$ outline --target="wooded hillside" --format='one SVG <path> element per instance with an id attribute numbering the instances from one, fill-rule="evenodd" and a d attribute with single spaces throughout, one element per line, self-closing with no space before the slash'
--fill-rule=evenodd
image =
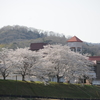
<path id="1" fill-rule="evenodd" d="M 15 25 L 17 26 L 6 26 L 0 29 L 0 43 L 8 43 L 18 41 L 27 40 L 31 39 L 35 39 L 39 38 L 43 36 L 44 38 L 44 34 L 40 33 L 39 32 L 38 30 L 33 28 L 33 29 L 25 27 L 26 26 L 21 26 Z"/>
<path id="2" fill-rule="evenodd" d="M 38 29 L 28 27 L 24 26 L 14 25 L 16 26 L 5 26 L 0 29 L 0 48 L 6 47 L 12 49 L 16 49 L 18 47 L 23 47 L 21 48 L 28 47 L 29 47 L 31 43 L 37 43 L 41 42 L 44 43 L 57 44 L 61 44 L 65 45 L 67 43 L 66 41 L 71 37 L 66 37 L 62 34 L 51 31 L 46 31 Z M 95 55 L 99 56 L 100 54 L 100 43 L 96 44 L 84 42 L 83 47 L 83 53 L 87 53 L 93 56 Z"/>

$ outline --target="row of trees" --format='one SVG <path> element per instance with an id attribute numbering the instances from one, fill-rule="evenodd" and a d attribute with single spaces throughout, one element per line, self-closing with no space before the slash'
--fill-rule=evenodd
<path id="1" fill-rule="evenodd" d="M 65 46 L 59 45 L 48 45 L 44 46 L 44 49 L 40 49 L 38 52 L 29 50 L 29 48 L 18 48 L 15 50 L 3 48 L 1 52 L 0 50 L 0 73 L 5 80 L 6 78 L 6 77 L 12 73 L 15 74 L 20 74 L 22 77 L 23 82 L 25 80 L 25 76 L 36 76 L 37 78 L 48 79 L 48 80 L 53 77 L 55 77 L 57 78 L 57 82 L 59 82 L 62 77 L 67 80 L 69 80 L 73 78 L 81 78 L 81 80 L 84 76 L 90 78 L 94 78 L 88 73 L 93 72 L 93 63 L 89 61 L 86 57 L 78 53 L 76 53 L 70 50 L 68 46 L 64 45 Z"/>

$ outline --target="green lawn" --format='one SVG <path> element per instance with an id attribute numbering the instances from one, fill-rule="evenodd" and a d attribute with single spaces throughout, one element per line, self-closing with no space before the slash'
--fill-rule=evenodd
<path id="1" fill-rule="evenodd" d="M 51 97 L 64 98 L 100 98 L 100 86 L 84 85 L 85 86 L 80 85 L 76 84 L 78 85 L 60 83 L 56 83 L 52 82 L 48 85 L 45 86 L 43 83 L 39 82 L 25 82 L 21 81 L 7 80 L 3 81 L 5 80 L 0 80 L 0 95 L 22 95 L 37 96 Z"/>

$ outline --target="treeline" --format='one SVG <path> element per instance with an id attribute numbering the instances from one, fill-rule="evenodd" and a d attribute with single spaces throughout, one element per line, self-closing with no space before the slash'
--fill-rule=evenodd
<path id="1" fill-rule="evenodd" d="M 6 26 L 0 29 L 0 43 L 8 43 L 20 41 L 27 40 L 35 39 L 42 38 L 44 39 L 44 37 L 51 36 L 61 37 L 65 37 L 65 36 L 58 33 L 56 33 L 52 31 L 45 31 L 33 28 L 29 28 L 24 26 L 14 25 L 16 26 Z M 44 40 L 43 40 L 45 42 L 49 42 Z"/>
<path id="2" fill-rule="evenodd" d="M 58 44 L 56 43 L 62 44 L 66 44 L 66 37 L 62 34 L 56 33 L 52 31 L 46 31 L 38 29 L 33 28 L 29 28 L 24 26 L 14 25 L 16 26 L 6 26 L 0 29 L 0 48 L 6 47 L 10 49 L 16 49 L 18 47 L 24 48 L 25 47 L 29 47 L 31 43 L 37 43 L 41 42 L 43 43 Z"/>
<path id="3" fill-rule="evenodd" d="M 2 48 L 6 47 L 10 49 L 16 49 L 18 47 L 24 48 L 25 47 L 29 47 L 31 43 L 40 43 L 38 42 L 53 44 L 61 44 L 65 45 L 67 40 L 72 36 L 68 37 L 65 37 L 65 35 L 51 31 L 46 31 L 42 30 L 29 27 L 16 25 L 14 26 L 5 26 L 0 29 L 0 48 Z M 90 55 L 95 56 L 95 55 L 99 56 L 100 54 L 100 45 L 99 43 L 97 44 L 90 43 L 84 42 L 83 47 L 83 53 L 88 53 Z"/>
<path id="4" fill-rule="evenodd" d="M 100 56 L 100 43 L 88 43 L 84 42 L 83 45 L 83 53 L 86 54 L 86 53 L 90 55 L 88 56 Z"/>
<path id="5" fill-rule="evenodd" d="M 29 28 L 24 26 L 20 26 L 16 25 L 17 26 L 6 26 L 0 29 L 0 43 L 8 43 L 12 42 L 25 40 L 36 39 L 42 37 L 43 37 L 46 35 L 41 33 L 40 34 L 39 30 L 33 28 Z"/>

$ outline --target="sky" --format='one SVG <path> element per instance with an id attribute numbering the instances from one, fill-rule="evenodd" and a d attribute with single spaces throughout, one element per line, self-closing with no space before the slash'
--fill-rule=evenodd
<path id="1" fill-rule="evenodd" d="M 0 28 L 1 28 L 8 25 L 17 25 L 30 27 L 43 30 L 46 31 L 51 31 L 63 34 L 67 37 L 68 36 L 76 36 L 82 40 L 82 41 L 94 43 L 100 43 L 100 0 L 0 0 Z"/>

